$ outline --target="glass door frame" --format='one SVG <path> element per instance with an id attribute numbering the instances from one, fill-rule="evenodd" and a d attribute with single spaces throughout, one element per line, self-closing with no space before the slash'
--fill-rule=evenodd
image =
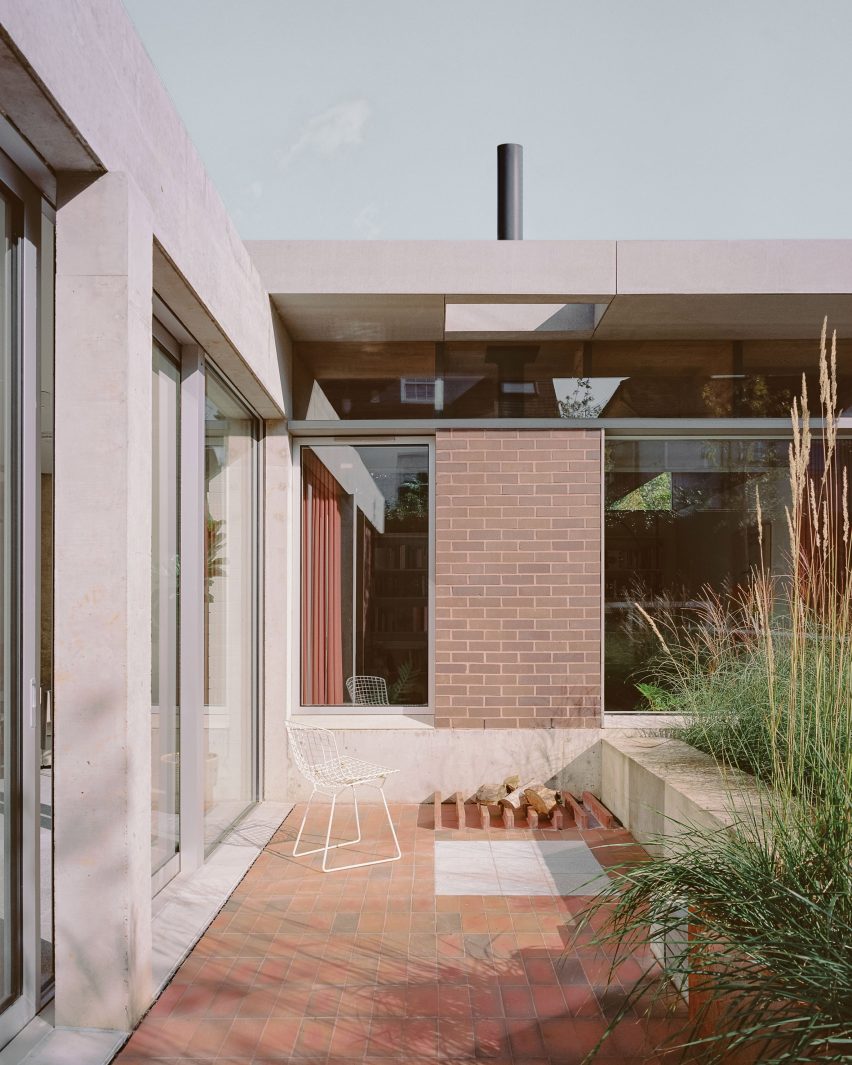
<path id="1" fill-rule="evenodd" d="M 253 496 L 255 535 L 252 580 L 255 607 L 253 612 L 252 713 L 253 803 L 257 801 L 261 787 L 261 738 L 262 589 L 259 579 L 262 556 L 263 495 L 261 477 L 263 422 L 246 398 L 219 369 L 155 291 L 153 337 L 180 365 L 180 575 L 179 674 L 180 704 L 179 851 L 152 880 L 155 913 L 166 901 L 161 889 L 184 879 L 204 864 L 210 850 L 205 847 L 204 801 L 205 791 L 204 728 L 205 715 L 204 696 L 205 556 L 206 544 L 205 497 L 206 380 L 209 371 L 248 408 L 254 421 Z"/>
<path id="2" fill-rule="evenodd" d="M 18 219 L 18 236 L 12 255 L 14 312 L 11 393 L 12 405 L 11 476 L 13 496 L 12 613 L 14 637 L 12 641 L 13 697 L 9 711 L 16 716 L 16 749 L 11 753 L 16 762 L 11 791 L 4 798 L 15 809 L 13 883 L 14 918 L 19 919 L 20 935 L 14 945 L 14 964 L 21 978 L 0 1015 L 0 1047 L 4 1046 L 36 1015 L 43 1003 L 41 952 L 41 775 L 40 552 L 40 458 L 41 436 L 39 356 L 39 278 L 43 200 L 41 194 L 3 153 L 0 151 L 0 191 L 11 202 Z"/>
<path id="3" fill-rule="evenodd" d="M 206 586 L 203 580 L 204 559 L 202 555 L 202 622 L 200 630 L 199 753 L 195 768 L 198 774 L 201 814 L 201 861 L 205 860 L 259 800 L 263 790 L 262 769 L 263 761 L 261 748 L 263 643 L 263 584 L 260 578 L 262 573 L 264 512 L 262 467 L 263 459 L 263 420 L 244 395 L 210 358 L 205 358 L 205 384 L 208 371 L 214 382 L 243 406 L 251 419 L 251 459 L 250 484 L 252 520 L 250 581 L 252 589 L 250 687 L 251 798 L 247 806 L 214 842 L 207 841 L 204 805 L 206 766 L 201 759 L 205 744 L 204 733 L 208 709 L 204 695 L 206 662 L 204 640 L 206 626 L 205 605 Z M 202 526 L 205 530 L 203 547 L 206 551 L 206 451 L 207 441 L 206 418 L 206 386 L 202 391 L 200 477 Z"/>
<path id="4" fill-rule="evenodd" d="M 174 364 L 180 379 L 178 398 L 178 463 L 177 504 L 179 516 L 178 533 L 178 559 L 182 561 L 182 525 L 183 423 L 183 371 L 180 345 L 155 316 L 152 327 L 153 347 L 158 349 Z M 183 819 L 178 806 L 178 844 L 176 852 L 158 869 L 152 872 L 152 895 L 155 895 L 179 873 L 181 868 L 182 835 Z M 183 627 L 181 623 L 182 597 L 182 579 L 178 587 L 178 640 L 175 649 L 179 664 L 182 660 L 180 643 L 183 633 Z M 182 794 L 181 783 L 182 767 L 179 759 L 175 770 L 179 796 Z M 178 754 L 181 748 L 181 708 L 179 699 L 177 708 L 178 716 Z M 182 691 L 178 675 L 178 691 Z M 155 514 L 152 507 L 152 521 Z"/>

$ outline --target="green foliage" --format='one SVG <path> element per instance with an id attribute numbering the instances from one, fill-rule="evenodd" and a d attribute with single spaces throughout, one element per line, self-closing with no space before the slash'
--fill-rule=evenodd
<path id="1" fill-rule="evenodd" d="M 687 627 L 674 616 L 653 618 L 637 607 L 659 640 L 661 656 L 642 690 L 651 704 L 681 711 L 686 722 L 669 733 L 712 755 L 724 772 L 735 766 L 754 775 L 762 786 L 759 801 L 749 814 L 733 815 L 739 775 L 728 774 L 734 829 L 717 832 L 686 824 L 662 856 L 625 870 L 591 908 L 586 918 L 611 914 L 598 942 L 623 956 L 626 947 L 649 946 L 661 936 L 684 936 L 687 919 L 691 928 L 688 948 L 667 956 L 665 968 L 678 987 L 688 978 L 695 1023 L 682 1037 L 704 1062 L 727 1062 L 744 1049 L 761 1063 L 852 1062 L 852 566 L 846 470 L 838 468 L 836 445 L 836 382 L 834 345 L 829 359 L 823 334 L 820 367 L 824 462 L 811 462 L 812 444 L 804 383 L 801 409 L 794 403 L 790 474 L 788 574 L 774 581 L 760 568 L 736 597 L 710 594 Z M 758 498 L 757 529 L 760 536 L 763 518 Z"/>
<path id="2" fill-rule="evenodd" d="M 614 948 L 613 970 L 633 952 L 665 938 L 683 941 L 686 919 L 690 922 L 689 948 L 667 952 L 665 968 L 675 986 L 688 986 L 694 1015 L 675 1038 L 692 1049 L 706 1065 L 729 1063 L 738 1050 L 749 1049 L 760 1063 L 849 1062 L 852 1051 L 852 890 L 850 836 L 830 807 L 819 811 L 800 801 L 788 806 L 770 801 L 757 816 L 740 822 L 736 831 L 714 831 L 686 824 L 683 835 L 667 843 L 668 855 L 625 869 L 605 895 L 597 898 L 584 916 L 594 925 L 598 916 L 608 918 L 596 941 L 604 949 Z M 625 1011 L 637 1006 L 650 989 L 641 981 L 625 1004 Z"/>
<path id="3" fill-rule="evenodd" d="M 673 506 L 672 483 L 672 476 L 670 472 L 663 472 L 648 480 L 624 496 L 608 505 L 607 510 L 612 511 L 642 512 L 671 511 Z"/>
<path id="4" fill-rule="evenodd" d="M 400 485 L 395 502 L 386 508 L 385 519 L 387 528 L 426 528 L 425 523 L 428 519 L 429 491 L 428 473 L 420 471 L 416 476 L 410 477 Z"/>
<path id="5" fill-rule="evenodd" d="M 639 683 L 635 686 L 640 693 L 648 701 L 650 712 L 666 712 L 679 709 L 679 701 L 676 694 L 660 686 L 649 683 Z"/>
<path id="6" fill-rule="evenodd" d="M 559 400 L 559 413 L 561 418 L 596 418 L 600 416 L 602 408 L 601 402 L 595 398 L 592 389 L 590 377 L 581 377 L 576 379 L 576 384 L 572 392 L 567 395 L 565 399 Z"/>
<path id="7" fill-rule="evenodd" d="M 395 705 L 405 705 L 411 697 L 411 692 L 421 671 L 414 663 L 413 659 L 410 655 L 406 660 L 401 663 L 397 672 L 397 676 L 390 686 L 388 693 L 389 703 Z"/>
<path id="8" fill-rule="evenodd" d="M 225 575 L 225 560 L 224 556 L 225 538 L 225 524 L 224 519 L 215 519 L 208 513 L 206 519 L 206 541 L 205 564 L 206 602 L 210 603 L 214 602 L 212 589 L 214 580 Z"/>

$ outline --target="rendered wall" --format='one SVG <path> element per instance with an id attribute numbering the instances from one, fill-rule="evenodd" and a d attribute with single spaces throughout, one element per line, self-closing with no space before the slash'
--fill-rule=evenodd
<path id="1" fill-rule="evenodd" d="M 439 431 L 436 444 L 436 596 L 435 725 L 439 728 L 586 728 L 600 725 L 601 687 L 601 453 L 600 432 L 580 430 L 482 430 Z"/>
<path id="2" fill-rule="evenodd" d="M 600 793 L 600 769 L 601 729 L 437 729 L 351 728 L 336 730 L 340 750 L 347 755 L 399 770 L 387 779 L 385 793 L 389 800 L 414 803 L 431 802 L 435 791 L 440 791 L 445 800 L 459 790 L 468 799 L 483 782 L 499 783 L 511 773 L 518 773 L 526 780 L 538 779 L 560 789 L 569 789 L 578 794 L 584 790 Z M 309 798 L 310 788 L 291 761 L 288 777 L 288 800 L 299 801 Z M 359 802 L 378 802 L 378 793 L 363 787 L 358 794 Z M 351 802 L 351 791 L 341 794 L 342 801 Z M 317 817 L 317 825 L 327 813 L 324 809 Z"/>
<path id="3" fill-rule="evenodd" d="M 633 730 L 611 729 L 604 734 L 600 747 L 602 800 L 639 842 L 653 852 L 661 851 L 661 840 L 687 832 L 690 826 L 713 830 L 727 828 L 740 818 L 752 819 L 760 805 L 759 791 L 752 777 L 735 769 L 723 774 L 710 756 L 682 742 L 647 732 L 638 736 Z"/>
<path id="4" fill-rule="evenodd" d="M 127 172 L 151 207 L 153 236 L 159 247 L 155 259 L 154 285 L 206 350 L 265 417 L 279 417 L 284 407 L 283 374 L 267 292 L 173 104 L 120 0 L 41 0 L 34 4 L 0 0 L 0 34 L 14 49 L 33 76 L 29 82 L 21 80 L 4 100 L 4 111 L 10 114 L 17 128 L 39 149 L 47 165 L 62 171 L 80 170 L 92 178 L 99 170 Z M 78 158 L 58 148 L 69 136 L 79 146 Z"/>

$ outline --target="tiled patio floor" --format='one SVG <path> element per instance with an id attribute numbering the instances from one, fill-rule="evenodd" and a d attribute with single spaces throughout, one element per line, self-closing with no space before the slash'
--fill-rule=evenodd
<path id="1" fill-rule="evenodd" d="M 435 843 L 455 840 L 506 846 L 509 840 L 585 841 L 603 867 L 644 855 L 625 831 L 466 831 L 434 830 L 431 807 L 395 806 L 393 811 L 405 857 L 400 862 L 326 875 L 319 872 L 320 855 L 296 860 L 290 856 L 302 809 L 294 809 L 116 1060 L 122 1065 L 216 1062 L 220 1065 L 270 1065 L 288 1061 L 309 1065 L 490 1061 L 494 1065 L 578 1065 L 597 1040 L 630 985 L 648 965 L 647 957 L 632 958 L 609 985 L 610 960 L 589 944 L 591 932 L 572 944 L 572 919 L 584 906 L 583 896 L 543 894 L 435 894 Z M 658 1001 L 651 1019 L 628 1015 L 607 1041 L 597 1061 L 657 1065 L 656 1045 L 679 1021 Z M 392 852 L 379 807 L 362 808 L 365 843 L 335 853 L 338 861 L 355 861 Z M 512 890 L 522 890 L 523 869 L 500 854 L 496 866 L 483 863 L 479 869 L 510 868 Z M 353 823 L 347 810 L 336 827 L 340 839 Z"/>

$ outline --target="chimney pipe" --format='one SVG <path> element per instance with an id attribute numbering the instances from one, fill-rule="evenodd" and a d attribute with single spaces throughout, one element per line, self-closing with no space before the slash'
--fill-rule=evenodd
<path id="1" fill-rule="evenodd" d="M 497 149 L 498 165 L 498 240 L 523 240 L 523 149 L 520 144 L 499 144 Z"/>

